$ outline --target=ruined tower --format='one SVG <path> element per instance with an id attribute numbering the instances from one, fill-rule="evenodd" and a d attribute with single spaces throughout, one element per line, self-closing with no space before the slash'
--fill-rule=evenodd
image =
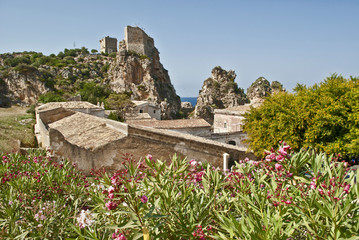
<path id="1" fill-rule="evenodd" d="M 154 46 L 154 42 L 153 38 L 149 37 L 141 28 L 137 27 L 126 26 L 125 31 L 125 36 L 126 50 L 129 51 L 133 51 L 141 55 L 145 55 L 151 58 L 152 58 L 154 53 L 156 50 Z"/>
<path id="2" fill-rule="evenodd" d="M 108 36 L 100 40 L 100 52 L 103 53 L 108 53 L 117 52 L 117 40 L 116 38 L 112 38 Z"/>

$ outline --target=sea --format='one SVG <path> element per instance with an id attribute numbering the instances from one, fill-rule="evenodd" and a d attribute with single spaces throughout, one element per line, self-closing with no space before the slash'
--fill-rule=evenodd
<path id="1" fill-rule="evenodd" d="M 181 102 L 189 102 L 191 103 L 194 108 L 195 106 L 197 101 L 197 97 L 181 97 Z"/>

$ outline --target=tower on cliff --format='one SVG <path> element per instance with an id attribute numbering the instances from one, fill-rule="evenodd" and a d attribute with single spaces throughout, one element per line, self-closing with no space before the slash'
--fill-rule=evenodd
<path id="1" fill-rule="evenodd" d="M 156 50 L 154 46 L 154 42 L 153 38 L 149 37 L 141 28 L 137 27 L 126 26 L 125 31 L 125 36 L 126 50 L 129 51 L 133 51 L 141 55 L 145 55 L 151 58 L 152 58 L 154 53 Z"/>
<path id="2" fill-rule="evenodd" d="M 108 36 L 103 38 L 100 41 L 100 52 L 103 53 L 108 53 L 117 52 L 117 40 L 116 38 L 112 38 Z"/>

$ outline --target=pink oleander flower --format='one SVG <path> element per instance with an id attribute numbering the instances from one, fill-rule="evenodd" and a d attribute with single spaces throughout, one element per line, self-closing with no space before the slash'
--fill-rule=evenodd
<path id="1" fill-rule="evenodd" d="M 345 185 L 343 192 L 344 191 L 347 195 L 349 193 L 351 185 L 349 184 Z"/>
<path id="2" fill-rule="evenodd" d="M 310 188 L 312 189 L 316 189 L 316 184 L 313 180 L 310 184 Z"/>
<path id="3" fill-rule="evenodd" d="M 267 155 L 265 159 L 267 160 L 265 161 L 269 161 L 277 159 L 276 158 L 276 154 L 274 153 L 270 153 L 272 154 Z"/>
<path id="4" fill-rule="evenodd" d="M 288 155 L 287 154 L 287 152 L 285 148 L 281 148 L 278 150 L 278 154 L 279 153 L 284 156 Z"/>
<path id="5" fill-rule="evenodd" d="M 108 201 L 105 205 L 109 211 L 112 210 L 116 209 L 117 205 L 117 204 L 111 201 Z"/>
<path id="6" fill-rule="evenodd" d="M 202 176 L 204 175 L 204 171 L 202 171 L 198 173 L 195 177 L 195 181 L 197 182 L 201 182 L 202 180 Z"/>
<path id="7" fill-rule="evenodd" d="M 108 193 L 113 193 L 115 190 L 116 189 L 112 186 L 110 186 L 108 190 Z"/>
<path id="8" fill-rule="evenodd" d="M 319 193 L 322 195 L 324 195 L 324 191 L 322 189 L 318 189 Z"/>
<path id="9" fill-rule="evenodd" d="M 197 161 L 196 161 L 193 159 L 188 162 L 193 166 L 196 166 L 197 165 Z"/>
<path id="10" fill-rule="evenodd" d="M 123 236 L 122 232 L 121 234 L 117 228 L 115 232 L 115 233 L 112 234 L 112 239 L 119 240 L 127 240 L 125 236 L 124 234 Z"/>
<path id="11" fill-rule="evenodd" d="M 148 199 L 146 195 L 143 195 L 141 198 L 141 202 L 143 203 L 147 203 Z"/>
<path id="12" fill-rule="evenodd" d="M 281 171 L 283 168 L 284 167 L 280 164 L 276 163 L 275 166 L 276 171 Z"/>
<path id="13" fill-rule="evenodd" d="M 108 196 L 109 199 L 114 199 L 114 194 L 113 193 L 109 193 Z"/>
<path id="14" fill-rule="evenodd" d="M 278 155 L 277 157 L 276 155 L 276 160 L 280 162 L 284 160 L 284 156 L 280 155 Z"/>
<path id="15" fill-rule="evenodd" d="M 150 160 L 152 160 L 152 155 L 151 154 L 147 154 L 146 158 Z"/>

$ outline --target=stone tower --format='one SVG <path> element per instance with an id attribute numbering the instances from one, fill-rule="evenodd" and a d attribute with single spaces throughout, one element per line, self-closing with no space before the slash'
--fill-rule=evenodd
<path id="1" fill-rule="evenodd" d="M 133 51 L 137 53 L 137 54 L 149 56 L 147 57 L 152 58 L 156 50 L 154 46 L 154 42 L 153 38 L 149 37 L 141 28 L 137 27 L 126 26 L 125 31 L 125 36 L 126 50 L 129 51 Z"/>
<path id="2" fill-rule="evenodd" d="M 116 38 L 112 38 L 108 36 L 100 40 L 100 52 L 103 53 L 108 53 L 117 52 L 117 40 Z"/>

